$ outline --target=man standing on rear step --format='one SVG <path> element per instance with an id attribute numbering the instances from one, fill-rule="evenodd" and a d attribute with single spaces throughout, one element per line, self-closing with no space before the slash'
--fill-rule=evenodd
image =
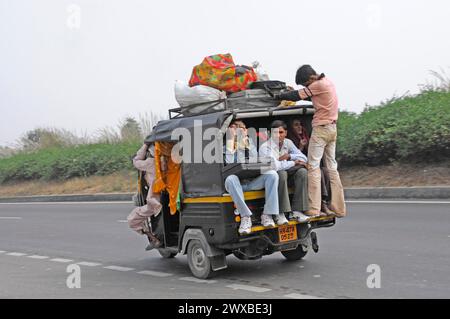
<path id="1" fill-rule="evenodd" d="M 338 218 L 346 216 L 346 209 L 344 197 L 344 193 L 337 167 L 335 156 L 337 133 L 336 125 L 338 117 L 338 100 L 334 84 L 323 74 L 317 75 L 316 71 L 309 65 L 303 65 L 297 70 L 296 77 L 296 84 L 304 86 L 304 88 L 299 90 L 295 90 L 274 95 L 274 99 L 282 100 L 295 101 L 311 99 L 315 110 L 312 123 L 313 128 L 308 149 L 308 169 L 309 209 L 305 214 L 309 216 L 319 216 L 321 207 L 321 184 L 320 161 L 325 153 L 325 166 L 328 167 L 331 187 L 331 199 L 330 208 Z"/>

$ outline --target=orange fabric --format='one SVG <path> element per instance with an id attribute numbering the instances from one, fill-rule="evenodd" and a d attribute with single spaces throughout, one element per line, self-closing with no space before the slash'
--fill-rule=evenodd
<path id="1" fill-rule="evenodd" d="M 236 66 L 231 55 L 232 54 L 219 54 L 205 57 L 201 64 L 194 67 L 189 83 L 189 86 L 204 85 L 228 92 L 238 92 L 246 89 L 250 83 L 257 81 L 257 77 L 255 71 L 250 67 L 244 68 L 245 72 L 241 74 L 236 73 Z"/>
<path id="2" fill-rule="evenodd" d="M 179 186 L 181 175 L 181 168 L 180 164 L 177 164 L 172 161 L 171 154 L 172 148 L 174 144 L 167 142 L 155 142 L 155 169 L 156 175 L 155 180 L 153 186 L 153 193 L 159 193 L 166 190 L 169 194 L 169 204 L 170 212 L 173 216 L 177 211 L 177 198 L 179 190 Z M 161 161 L 162 157 L 166 161 L 167 165 L 167 169 L 163 171 Z"/>

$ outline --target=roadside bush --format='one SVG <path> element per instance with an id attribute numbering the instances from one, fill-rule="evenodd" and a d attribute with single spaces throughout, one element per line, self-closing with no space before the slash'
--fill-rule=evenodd
<path id="1" fill-rule="evenodd" d="M 95 144 L 79 145 L 71 147 L 56 148 L 52 148 L 40 150 L 33 153 L 23 153 L 7 158 L 0 160 L 0 183 L 4 183 L 12 181 L 20 181 L 41 179 L 42 180 L 59 180 L 68 179 L 74 177 L 84 177 L 94 175 L 107 175 L 119 171 L 132 169 L 131 158 L 140 146 L 140 143 L 122 143 L 118 144 Z"/>
<path id="2" fill-rule="evenodd" d="M 360 164 L 377 165 L 395 161 L 420 162 L 443 160 L 450 157 L 450 93 L 445 91 L 425 91 L 416 96 L 409 96 L 393 100 L 377 107 L 369 107 L 359 115 L 346 112 L 340 112 L 337 154 L 338 160 L 344 164 Z"/>

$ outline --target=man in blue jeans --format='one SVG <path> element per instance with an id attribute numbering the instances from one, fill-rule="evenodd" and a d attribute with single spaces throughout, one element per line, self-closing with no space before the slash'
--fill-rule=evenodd
<path id="1" fill-rule="evenodd" d="M 236 175 L 229 175 L 225 181 L 225 188 L 231 196 L 241 217 L 241 223 L 239 229 L 239 234 L 250 234 L 252 225 L 251 218 L 252 213 L 245 202 L 244 192 L 265 189 L 265 204 L 263 213 L 261 216 L 261 224 L 266 227 L 275 226 L 272 216 L 276 216 L 278 226 L 289 223 L 283 214 L 279 215 L 278 192 L 278 174 L 275 170 L 270 170 L 253 179 L 240 181 Z M 233 121 L 230 126 L 227 136 L 225 151 L 225 160 L 227 164 L 236 163 L 241 163 L 248 158 L 256 159 L 258 155 L 256 147 L 248 137 L 246 125 L 241 121 Z"/>

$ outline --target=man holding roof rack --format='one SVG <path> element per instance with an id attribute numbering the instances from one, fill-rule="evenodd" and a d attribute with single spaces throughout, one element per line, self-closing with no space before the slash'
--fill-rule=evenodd
<path id="1" fill-rule="evenodd" d="M 331 199 L 330 208 L 338 218 L 346 216 L 346 207 L 344 197 L 344 193 L 337 167 L 335 156 L 337 133 L 336 125 L 338 118 L 338 100 L 335 87 L 332 81 L 323 74 L 318 75 L 314 69 L 309 65 L 303 65 L 297 70 L 296 77 L 296 84 L 304 86 L 304 88 L 272 95 L 279 100 L 295 101 L 311 99 L 315 110 L 312 122 L 313 128 L 308 149 L 308 169 L 309 209 L 305 214 L 309 216 L 316 216 L 320 215 L 321 205 L 321 183 L 320 162 L 324 154 L 326 155 L 325 160 L 325 165 L 329 171 L 331 190 Z"/>

